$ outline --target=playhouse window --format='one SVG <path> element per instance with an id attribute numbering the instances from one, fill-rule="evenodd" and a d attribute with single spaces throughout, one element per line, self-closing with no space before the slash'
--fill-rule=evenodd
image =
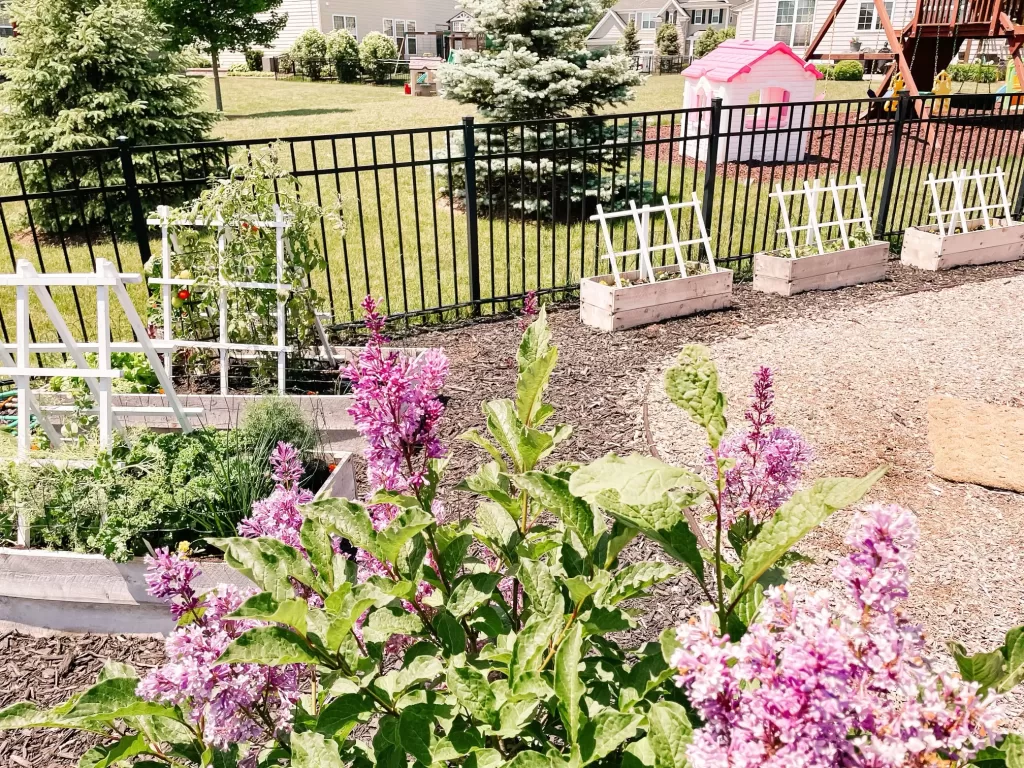
<path id="1" fill-rule="evenodd" d="M 815 0 L 779 0 L 777 8 L 777 15 L 774 40 L 788 43 L 791 47 L 800 47 L 807 46 L 811 39 L 815 7 Z"/>
<path id="2" fill-rule="evenodd" d="M 790 111 L 790 106 L 772 106 L 768 107 L 760 107 L 751 114 L 748 113 L 744 120 L 744 127 L 748 129 L 759 129 L 779 127 L 787 125 Z M 758 102 L 762 104 L 771 104 L 775 105 L 786 104 L 790 101 L 790 92 L 780 87 L 765 87 L 760 93 Z"/>

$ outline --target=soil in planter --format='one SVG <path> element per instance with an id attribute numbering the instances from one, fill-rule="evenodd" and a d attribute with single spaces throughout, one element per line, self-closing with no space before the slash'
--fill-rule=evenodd
<path id="1" fill-rule="evenodd" d="M 693 262 L 686 262 L 686 277 L 708 274 L 710 271 L 707 265 L 703 263 Z M 678 270 L 671 269 L 659 272 L 657 266 L 655 269 L 655 282 L 665 282 L 680 278 Z M 645 278 L 639 278 L 629 279 L 624 277 L 620 277 L 622 287 L 628 287 L 649 284 L 649 280 Z M 615 286 L 614 277 L 609 277 L 605 279 L 595 281 L 609 287 Z"/>

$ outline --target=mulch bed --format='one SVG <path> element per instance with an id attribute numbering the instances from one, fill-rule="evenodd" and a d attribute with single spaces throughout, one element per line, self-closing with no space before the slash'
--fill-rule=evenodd
<path id="1" fill-rule="evenodd" d="M 841 307 L 868 304 L 894 296 L 1016 276 L 1024 272 L 1024 263 L 1010 263 L 932 273 L 905 268 L 894 261 L 886 281 L 832 292 L 812 292 L 788 298 L 754 292 L 748 283 L 735 286 L 734 308 L 606 335 L 580 324 L 576 307 L 569 304 L 549 306 L 553 342 L 559 347 L 559 361 L 546 399 L 557 408 L 552 421 L 571 424 L 576 431 L 553 458 L 588 462 L 608 452 L 648 451 L 651 441 L 644 424 L 643 403 L 649 369 L 689 342 L 711 343 L 732 336 L 741 336 L 762 325 L 798 317 L 817 317 Z M 444 439 L 451 448 L 444 498 L 448 517 L 471 515 L 476 503 L 469 495 L 453 491 L 451 486 L 487 459 L 482 451 L 456 438 L 472 426 L 484 430 L 480 404 L 483 399 L 514 396 L 515 368 L 514 357 L 519 337 L 516 317 L 506 318 L 421 333 L 409 343 L 418 347 L 443 346 L 451 361 Z M 10 633 L 0 640 L 0 706 L 26 699 L 50 705 L 92 682 L 105 657 L 128 661 L 142 669 L 161 660 L 161 643 L 150 639 L 87 636 L 38 639 Z M 66 732 L 6 732 L 0 744 L 0 764 L 27 768 L 74 765 L 71 755 L 81 755 L 89 742 Z M 694 598 L 688 580 L 661 586 L 656 599 L 645 603 L 641 629 L 634 634 L 635 640 L 652 639 L 665 627 L 677 623 L 682 606 L 691 605 Z M 658 557 L 656 546 L 640 541 L 627 552 L 630 561 Z"/>

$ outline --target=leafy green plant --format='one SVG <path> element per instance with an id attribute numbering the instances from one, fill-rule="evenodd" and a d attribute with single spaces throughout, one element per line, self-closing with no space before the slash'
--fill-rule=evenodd
<path id="1" fill-rule="evenodd" d="M 327 62 L 328 49 L 326 36 L 319 29 L 311 28 L 303 32 L 297 39 L 289 51 L 290 59 L 298 64 L 303 74 L 311 79 L 316 80 L 320 78 L 324 66 Z"/>
<path id="2" fill-rule="evenodd" d="M 734 39 L 736 35 L 736 31 L 734 27 L 724 28 L 714 28 L 710 27 L 703 31 L 698 37 L 694 44 L 693 52 L 694 58 L 702 58 L 715 49 L 724 41 L 730 39 Z"/>
<path id="3" fill-rule="evenodd" d="M 344 29 L 339 29 L 328 33 L 326 37 L 326 57 L 334 64 L 338 80 L 342 82 L 353 82 L 358 79 L 360 68 L 360 55 L 358 42 L 352 33 Z"/>
<path id="4" fill-rule="evenodd" d="M 390 75 L 392 65 L 387 63 L 396 59 L 398 55 L 398 51 L 393 39 L 377 32 L 371 32 L 365 36 L 359 46 L 360 61 L 363 71 L 378 84 L 386 83 Z"/>
<path id="5" fill-rule="evenodd" d="M 966 64 L 951 64 L 946 70 L 953 82 L 995 83 L 1001 78 L 1000 67 L 993 65 L 979 63 Z"/>
<path id="6" fill-rule="evenodd" d="M 656 43 L 659 53 L 664 56 L 676 56 L 680 54 L 678 29 L 676 25 L 672 23 L 664 23 L 658 26 L 656 33 Z"/>
<path id="7" fill-rule="evenodd" d="M 819 255 L 819 250 L 817 244 L 804 244 L 795 248 L 795 257 L 789 248 L 779 249 L 773 252 L 773 255 L 789 258 L 801 258 Z M 848 236 L 849 248 L 856 248 L 868 245 L 875 241 L 872 233 L 863 227 L 857 226 L 852 229 Z M 846 249 L 841 238 L 823 241 L 821 253 L 831 253 Z"/>
<path id="8" fill-rule="evenodd" d="M 254 72 L 263 72 L 263 63 L 264 51 L 260 49 L 248 49 L 244 51 L 245 60 L 249 71 Z"/>

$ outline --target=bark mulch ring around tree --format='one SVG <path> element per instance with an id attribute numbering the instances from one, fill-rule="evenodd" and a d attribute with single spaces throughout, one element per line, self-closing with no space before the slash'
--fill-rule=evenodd
<path id="1" fill-rule="evenodd" d="M 733 309 L 698 315 L 610 335 L 582 326 L 576 305 L 566 304 L 548 308 L 553 339 L 560 356 L 546 399 L 557 409 L 552 421 L 573 425 L 575 432 L 553 458 L 587 462 L 609 452 L 648 452 L 655 442 L 645 424 L 645 406 L 648 390 L 661 384 L 652 374 L 663 360 L 689 343 L 712 343 L 751 336 L 759 326 L 796 319 L 821 318 L 843 308 L 869 305 L 892 297 L 993 280 L 1003 280 L 1024 274 L 1024 264 L 1011 263 L 933 273 L 907 269 L 893 262 L 886 281 L 832 292 L 805 293 L 791 298 L 756 293 L 746 282 L 736 285 Z M 451 447 L 444 498 L 447 517 L 472 515 L 476 501 L 450 487 L 488 458 L 481 450 L 457 440 L 457 435 L 472 427 L 483 429 L 481 400 L 514 396 L 515 352 L 519 337 L 516 317 L 422 333 L 413 342 L 416 347 L 442 346 L 452 362 L 443 440 Z M 0 707 L 25 699 L 49 705 L 92 683 L 104 657 L 135 663 L 141 673 L 161 660 L 161 645 L 155 640 L 89 636 L 39 639 L 10 633 L 0 643 Z M 90 741 L 66 732 L 6 732 L 0 740 L 0 766 L 44 768 L 72 766 Z M 678 624 L 699 598 L 689 579 L 682 578 L 659 586 L 655 598 L 645 602 L 640 626 L 633 636 L 637 644 L 656 637 L 664 627 Z M 630 561 L 662 558 L 657 546 L 640 539 L 623 556 Z"/>

